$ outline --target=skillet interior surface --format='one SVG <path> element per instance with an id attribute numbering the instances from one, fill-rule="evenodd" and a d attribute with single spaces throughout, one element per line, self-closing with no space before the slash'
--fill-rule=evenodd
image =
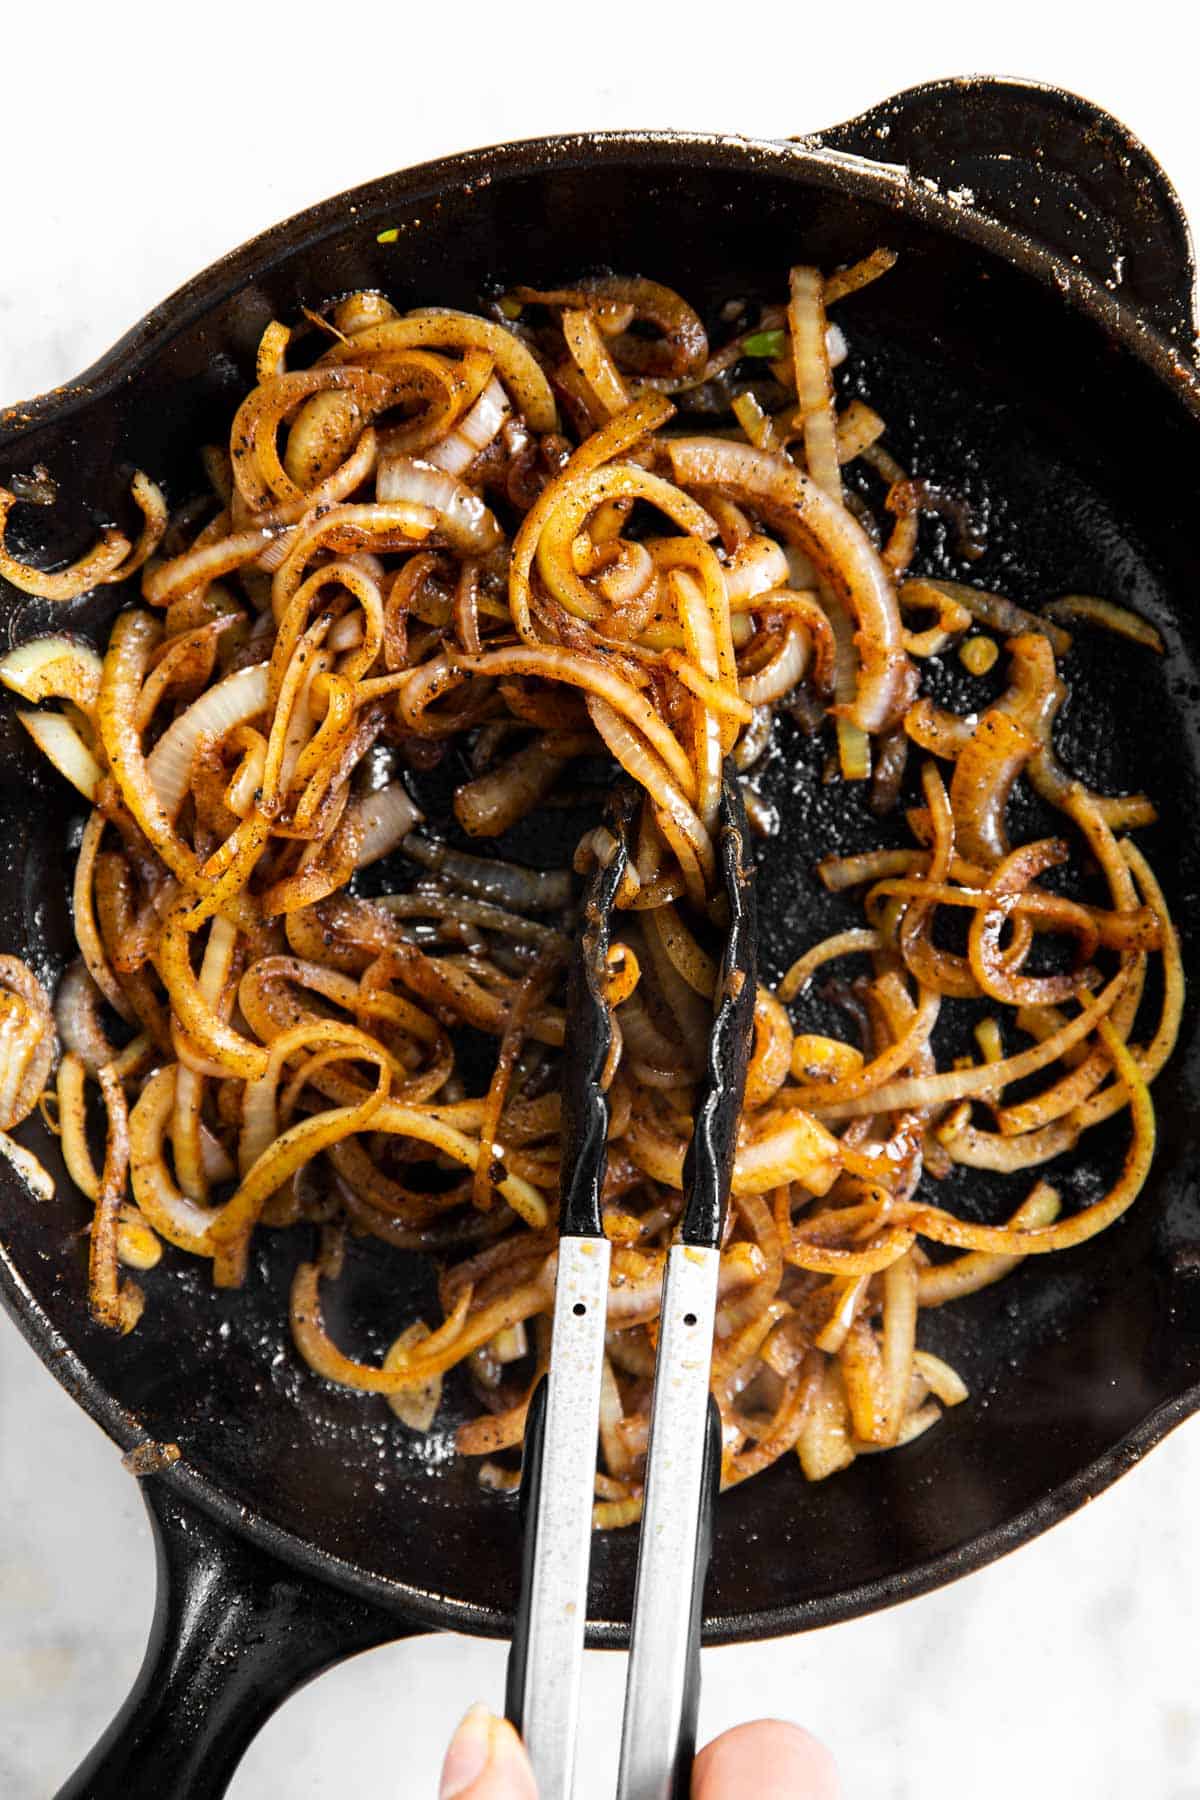
<path id="1" fill-rule="evenodd" d="M 137 374 L 86 388 L 26 422 L 14 408 L 0 437 L 0 480 L 43 461 L 61 485 L 57 507 L 14 511 L 9 541 L 50 556 L 76 554 L 101 518 L 125 517 L 129 470 L 144 467 L 179 501 L 201 486 L 196 446 L 224 436 L 264 324 L 358 286 L 382 286 L 396 303 L 472 306 L 496 279 L 552 285 L 595 266 L 643 272 L 676 286 L 714 318 L 729 297 L 780 295 L 793 260 L 835 265 L 884 242 L 903 252 L 895 272 L 839 309 L 852 351 L 841 380 L 885 414 L 894 453 L 915 472 L 966 496 L 987 528 L 983 559 L 965 564 L 942 523 L 923 527 L 921 563 L 1029 601 L 1072 590 L 1106 594 L 1155 620 L 1169 644 L 1165 659 L 1081 629 L 1066 672 L 1073 692 L 1057 743 L 1067 765 L 1110 791 L 1144 788 L 1161 804 L 1161 824 L 1141 838 L 1169 894 L 1194 969 L 1200 779 L 1194 496 L 1200 489 L 1200 434 L 1185 402 L 1055 291 L 956 237 L 813 178 L 811 161 L 702 144 L 673 159 L 639 147 L 511 158 L 434 193 L 400 177 L 318 229 L 284 228 L 250 259 L 231 259 L 212 306 L 182 299 L 131 352 Z M 791 1630 L 876 1605 L 1006 1547 L 1005 1527 L 1035 1507 L 1045 1523 L 1106 1480 L 1088 1469 L 1200 1379 L 1200 1316 L 1186 1274 L 1200 1229 L 1195 1163 L 1200 1072 L 1193 1003 L 1175 1060 L 1156 1086 L 1162 1139 L 1149 1190 L 1128 1220 L 1085 1249 L 1029 1263 L 1005 1284 L 923 1321 L 922 1340 L 962 1369 L 973 1398 L 916 1444 L 809 1488 L 791 1460 L 721 1500 L 706 1608 L 710 1639 Z M 105 1418 L 116 1434 L 178 1442 L 188 1468 L 223 1491 L 252 1527 L 260 1520 L 337 1561 L 333 1573 L 433 1622 L 501 1632 L 511 1612 L 519 1569 L 517 1510 L 450 1453 L 450 1425 L 424 1444 L 403 1432 L 381 1401 L 339 1392 L 298 1367 L 286 1330 L 286 1289 L 304 1234 L 264 1234 L 246 1290 L 215 1293 L 205 1266 L 168 1250 L 136 1333 L 119 1342 L 87 1322 L 83 1202 L 65 1178 L 51 1139 L 33 1124 L 24 1135 L 60 1179 L 57 1199 L 35 1206 L 6 1169 L 0 1171 L 0 1223 L 12 1264 L 69 1349 L 128 1416 Z M 761 782 L 783 825 L 762 851 L 761 930 L 768 974 L 858 908 L 823 896 L 811 872 L 821 853 L 883 841 L 859 797 L 820 783 L 821 752 L 783 723 Z M 53 978 L 72 951 L 68 890 L 77 817 L 62 784 L 41 765 L 5 702 L 0 719 L 0 942 Z M 329 1315 L 339 1342 L 376 1356 L 433 1291 L 414 1261 L 375 1243 L 355 1247 Z M 636 1537 L 617 1533 L 595 1544 L 591 1615 L 609 1642 L 629 1615 Z M 5 643 L 64 626 L 99 635 L 123 594 L 54 609 L 0 585 Z M 1119 1125 L 1097 1151 L 1063 1170 L 1068 1197 L 1090 1196 L 1123 1141 Z M 1000 1217 L 993 1190 L 961 1171 L 947 1191 L 967 1213 Z M 964 678 L 956 702 L 990 691 Z"/>

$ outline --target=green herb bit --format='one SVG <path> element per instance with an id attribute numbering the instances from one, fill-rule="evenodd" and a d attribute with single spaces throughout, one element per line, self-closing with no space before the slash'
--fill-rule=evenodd
<path id="1" fill-rule="evenodd" d="M 747 356 L 769 360 L 775 360 L 785 353 L 787 346 L 787 334 L 782 328 L 752 333 L 742 340 L 742 353 Z"/>

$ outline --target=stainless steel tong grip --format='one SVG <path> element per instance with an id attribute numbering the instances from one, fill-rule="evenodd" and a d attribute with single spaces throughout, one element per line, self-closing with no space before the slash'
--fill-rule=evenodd
<path id="1" fill-rule="evenodd" d="M 694 1748 L 696 1702 L 698 1698 L 699 1610 L 709 1551 L 714 1451 L 709 1427 L 712 1345 L 719 1276 L 719 1251 L 679 1244 L 670 1250 L 664 1284 L 650 1428 L 647 1469 L 617 1793 L 619 1800 L 670 1800 L 678 1793 L 686 1794 Z"/>
<path id="2" fill-rule="evenodd" d="M 572 1790 L 587 1602 L 598 1409 L 603 1365 L 610 1245 L 604 1237 L 568 1237 L 560 1239 L 549 1371 L 540 1393 L 539 1415 L 530 1425 L 539 1438 L 538 1470 L 530 1485 L 526 1530 L 527 1597 L 523 1614 L 523 1643 L 515 1636 L 510 1671 L 520 1670 L 519 1717 L 541 1796 L 568 1797 Z"/>
<path id="3" fill-rule="evenodd" d="M 727 767 L 722 791 L 720 845 L 723 891 L 716 899 L 727 926 L 705 1066 L 698 1085 L 692 1138 L 684 1160 L 680 1241 L 668 1251 L 660 1316 L 618 1790 L 619 1800 L 686 1800 L 695 1741 L 702 1601 L 720 1464 L 720 1421 L 709 1388 L 722 1235 L 753 1023 L 755 980 L 755 912 L 745 816 L 734 773 Z M 521 1494 L 525 1533 L 522 1586 L 509 1662 L 507 1713 L 526 1738 L 542 1800 L 571 1800 L 587 1602 L 587 1579 L 610 1255 L 602 1210 L 609 1121 L 607 1094 L 616 1039 L 608 982 L 611 915 L 627 868 L 634 801 L 628 794 L 616 805 L 616 854 L 588 885 L 579 955 L 572 966 L 565 1038 L 558 1264 L 549 1374 L 533 1397 L 526 1425 Z"/>

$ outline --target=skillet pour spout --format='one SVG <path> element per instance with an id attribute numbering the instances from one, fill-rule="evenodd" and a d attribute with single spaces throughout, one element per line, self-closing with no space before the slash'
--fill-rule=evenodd
<path id="1" fill-rule="evenodd" d="M 59 488 L 54 508 L 13 508 L 10 547 L 41 562 L 75 557 L 107 520 L 127 524 L 129 471 L 144 467 L 178 503 L 201 487 L 195 448 L 227 430 L 265 323 L 356 287 L 383 287 L 398 304 L 472 306 L 498 280 L 554 287 L 592 265 L 648 273 L 710 303 L 775 294 L 791 261 L 836 266 L 883 244 L 901 253 L 892 275 L 854 298 L 849 369 L 913 469 L 967 493 L 989 526 L 978 573 L 1026 602 L 1069 591 L 1107 593 L 1154 620 L 1169 653 L 1139 662 L 1102 644 L 1082 652 L 1058 746 L 1065 762 L 1100 787 L 1144 788 L 1165 801 L 1151 853 L 1180 919 L 1188 971 L 1199 971 L 1190 897 L 1200 892 L 1200 675 L 1200 557 L 1186 530 L 1200 478 L 1194 259 L 1171 183 L 1125 127 L 1081 99 L 1034 84 L 971 78 L 909 90 L 845 124 L 789 144 L 658 131 L 558 138 L 486 149 L 389 176 L 284 223 L 211 268 L 156 309 L 89 372 L 52 394 L 0 414 L 0 482 L 44 462 Z M 220 1294 L 170 1255 L 136 1334 L 116 1340 L 88 1321 L 82 1225 L 87 1216 L 48 1134 L 30 1126 L 30 1143 L 58 1180 L 55 1199 L 35 1206 L 8 1165 L 0 1165 L 0 1295 L 45 1364 L 120 1446 L 178 1443 L 181 1458 L 143 1483 L 159 1543 L 159 1603 L 147 1662 L 125 1710 L 62 1794 L 216 1800 L 256 1727 L 296 1684 L 344 1654 L 419 1629 L 509 1634 L 519 1572 L 519 1528 L 511 1502 L 478 1488 L 471 1468 L 386 1428 L 365 1403 L 279 1358 L 295 1247 L 274 1233 L 244 1291 Z M 1098 1493 L 1200 1403 L 1200 1050 L 1190 1004 L 1175 1059 L 1157 1084 L 1161 1144 L 1146 1194 L 1115 1230 L 934 1317 L 935 1349 L 963 1371 L 973 1398 L 913 1445 L 811 1488 L 783 1466 L 721 1499 L 704 1610 L 708 1643 L 789 1633 L 865 1613 L 955 1578 L 1015 1547 Z M 73 951 L 69 909 L 72 802 L 38 763 L 5 700 L 0 708 L 0 852 L 14 875 L 0 897 L 0 937 L 52 983 Z M 770 765 L 766 793 L 782 824 L 767 853 L 787 879 L 759 882 L 761 960 L 767 973 L 831 926 L 835 902 L 810 877 L 817 856 L 852 845 L 848 812 L 803 773 L 802 746 L 787 739 Z M 398 1251 L 352 1249 L 348 1272 L 355 1328 L 394 1332 L 398 1307 L 428 1305 L 428 1276 Z M 0 613 L 10 643 L 62 628 L 100 640 L 125 595 L 106 588 L 66 607 L 31 602 L 0 582 Z M 615 1647 L 627 1641 L 635 1540 L 613 1533 L 594 1545 L 589 1641 Z M 978 1210 L 987 1198 L 964 1180 L 953 1203 Z"/>

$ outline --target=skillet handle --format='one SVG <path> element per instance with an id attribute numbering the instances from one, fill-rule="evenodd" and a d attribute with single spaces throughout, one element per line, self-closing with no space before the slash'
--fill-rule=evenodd
<path id="1" fill-rule="evenodd" d="M 156 1542 L 158 1579 L 156 1608 L 145 1660 L 122 1710 L 79 1768 L 58 1792 L 59 1800 L 220 1800 L 255 1733 L 296 1688 L 348 1655 L 410 1634 L 404 1620 L 304 1575 L 216 1523 L 154 1477 L 142 1483 Z"/>
<path id="2" fill-rule="evenodd" d="M 1110 114 L 1079 96 L 1039 83 L 988 77 L 966 77 L 928 83 L 906 90 L 849 121 L 800 140 L 808 147 L 840 151 L 882 163 L 905 165 L 914 181 L 934 183 L 942 194 L 1012 227 L 1095 279 L 1194 362 L 1197 355 L 1196 268 L 1189 230 L 1178 196 L 1163 169 L 1128 128 Z"/>

